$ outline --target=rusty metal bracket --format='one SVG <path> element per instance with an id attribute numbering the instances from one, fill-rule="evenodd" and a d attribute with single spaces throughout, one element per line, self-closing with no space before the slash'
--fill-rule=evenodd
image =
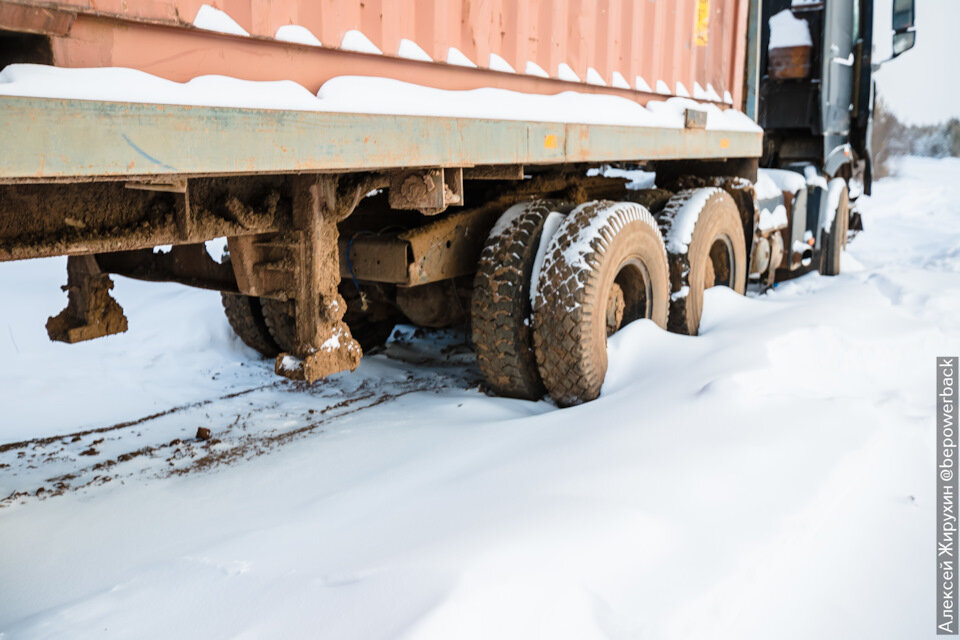
<path id="1" fill-rule="evenodd" d="M 463 189 L 463 170 L 459 168 L 437 168 L 433 169 L 399 172 L 394 174 L 390 179 L 389 202 L 391 208 L 403 210 L 417 210 L 426 215 L 435 215 L 441 213 L 450 205 L 460 205 L 464 204 Z"/>
<path id="2" fill-rule="evenodd" d="M 707 124 L 707 112 L 700 110 L 687 108 L 685 111 L 685 123 L 684 125 L 686 129 L 705 129 Z"/>
<path id="3" fill-rule="evenodd" d="M 50 339 L 72 344 L 127 331 L 127 320 L 121 307 L 109 293 L 114 285 L 109 275 L 103 273 L 92 256 L 70 256 L 67 263 L 68 283 L 62 289 L 68 293 L 68 305 L 61 313 L 48 319 L 46 326 Z"/>
<path id="4" fill-rule="evenodd" d="M 275 361 L 275 372 L 285 377 L 310 383 L 345 370 L 354 370 L 359 364 L 363 352 L 343 320 L 347 305 L 337 291 L 340 279 L 337 222 L 350 214 L 370 184 L 367 180 L 342 183 L 338 176 L 306 175 L 293 179 L 293 218 L 297 242 L 293 248 L 293 292 L 295 297 L 296 347 L 292 353 L 281 353 Z"/>

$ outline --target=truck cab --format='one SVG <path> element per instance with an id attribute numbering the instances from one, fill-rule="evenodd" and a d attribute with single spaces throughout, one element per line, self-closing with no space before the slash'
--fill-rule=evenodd
<path id="1" fill-rule="evenodd" d="M 822 232 L 826 217 L 832 216 L 829 181 L 841 178 L 845 183 L 850 204 L 850 228 L 861 228 L 854 202 L 861 193 L 870 193 L 872 178 L 870 139 L 874 89 L 873 74 L 883 62 L 874 59 L 874 45 L 888 25 L 893 58 L 915 46 L 915 0 L 893 0 L 891 12 L 876 13 L 881 3 L 870 0 L 764 0 L 759 8 L 758 41 L 755 45 L 756 73 L 748 73 L 748 84 L 756 83 L 752 91 L 748 88 L 748 106 L 765 132 L 761 168 L 793 171 L 807 180 L 803 193 L 785 193 L 790 228 L 784 230 L 784 245 L 793 251 L 795 259 L 785 263 L 786 270 L 795 271 L 814 253 L 825 251 Z M 797 242 L 809 246 L 806 251 Z"/>

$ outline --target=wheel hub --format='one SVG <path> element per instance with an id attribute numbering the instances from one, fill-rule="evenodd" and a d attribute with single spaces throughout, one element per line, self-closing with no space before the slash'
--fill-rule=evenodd
<path id="1" fill-rule="evenodd" d="M 623 319 L 625 307 L 625 299 L 623 291 L 619 284 L 613 283 L 611 291 L 608 297 L 606 311 L 606 332 L 608 337 L 616 332 L 620 327 Z"/>

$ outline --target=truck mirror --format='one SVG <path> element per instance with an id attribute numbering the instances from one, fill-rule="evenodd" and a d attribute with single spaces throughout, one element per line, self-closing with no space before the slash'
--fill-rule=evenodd
<path id="1" fill-rule="evenodd" d="M 915 0 L 894 0 L 892 21 L 893 29 L 892 57 L 894 58 L 913 48 L 916 42 L 915 21 Z"/>
<path id="2" fill-rule="evenodd" d="M 916 40 L 916 31 L 907 31 L 909 32 L 895 33 L 893 37 L 893 48 L 892 52 L 894 58 L 909 50 L 915 46 Z"/>

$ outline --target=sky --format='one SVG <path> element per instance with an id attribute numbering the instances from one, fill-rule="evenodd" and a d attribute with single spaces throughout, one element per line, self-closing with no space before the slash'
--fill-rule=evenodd
<path id="1" fill-rule="evenodd" d="M 896 59 L 885 63 L 876 77 L 878 92 L 896 115 L 903 121 L 913 124 L 931 124 L 948 120 L 953 117 L 960 118 L 960 13 L 960 0 L 916 0 L 917 43 L 914 48 Z M 891 0 L 876 0 L 875 61 L 889 56 L 890 38 L 883 35 L 889 28 Z"/>

